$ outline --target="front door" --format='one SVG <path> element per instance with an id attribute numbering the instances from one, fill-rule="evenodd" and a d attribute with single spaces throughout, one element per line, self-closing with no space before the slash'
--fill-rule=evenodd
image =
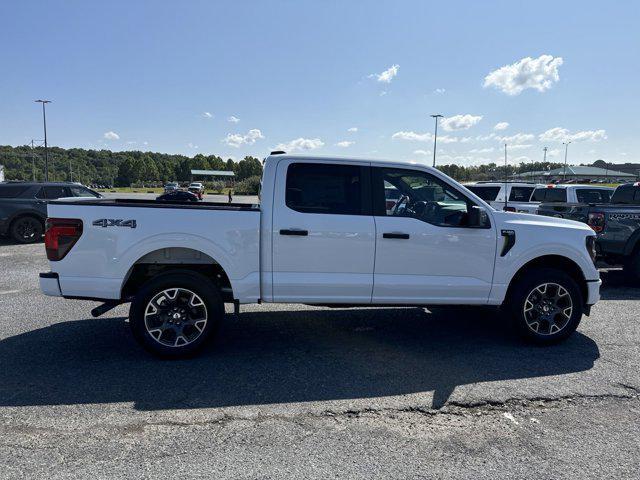
<path id="1" fill-rule="evenodd" d="M 495 227 L 485 228 L 472 228 L 465 226 L 468 210 L 474 203 L 445 181 L 425 171 L 401 168 L 372 168 L 373 188 L 373 204 L 376 226 L 376 256 L 374 278 L 373 303 L 439 304 L 460 303 L 479 304 L 486 303 L 491 289 L 496 249 L 496 238 Z M 400 194 L 397 201 L 389 202 L 384 193 L 396 189 Z"/>
<path id="2" fill-rule="evenodd" d="M 278 164 L 277 181 L 274 197 L 272 239 L 273 299 L 277 302 L 324 303 L 370 303 L 373 283 L 373 266 L 375 251 L 375 230 L 373 217 L 371 213 L 371 196 L 368 164 L 350 164 L 322 161 L 285 160 Z"/>

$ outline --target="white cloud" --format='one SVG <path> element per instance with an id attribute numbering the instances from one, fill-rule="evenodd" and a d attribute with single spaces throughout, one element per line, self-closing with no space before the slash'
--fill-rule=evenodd
<path id="1" fill-rule="evenodd" d="M 532 134 L 521 133 L 517 133 L 510 136 L 496 137 L 501 143 L 514 144 L 523 144 L 523 143 L 534 139 L 536 137 Z"/>
<path id="2" fill-rule="evenodd" d="M 199 148 L 198 145 L 196 145 L 191 142 L 190 142 L 187 144 L 188 148 L 194 149 L 198 149 Z"/>
<path id="3" fill-rule="evenodd" d="M 428 142 L 433 141 L 433 134 L 427 132 L 423 133 L 419 133 L 411 131 L 400 131 L 392 134 L 392 139 L 396 139 L 409 141 L 413 141 Z M 442 143 L 454 143 L 458 142 L 458 137 L 454 137 L 446 135 L 438 135 L 437 140 Z"/>
<path id="4" fill-rule="evenodd" d="M 399 69 L 399 65 L 395 64 L 379 74 L 373 74 L 369 75 L 369 78 L 376 78 L 378 82 L 385 83 L 390 83 L 393 79 L 398 73 Z"/>
<path id="5" fill-rule="evenodd" d="M 572 132 L 565 128 L 555 127 L 544 132 L 538 137 L 541 142 L 553 142 L 576 141 L 590 141 L 595 142 L 607 139 L 606 131 L 603 129 Z"/>
<path id="6" fill-rule="evenodd" d="M 213 116 L 210 112 L 206 112 L 206 111 L 202 113 L 202 117 L 208 119 L 213 118 Z"/>
<path id="7" fill-rule="evenodd" d="M 421 150 L 416 150 L 412 153 L 415 155 L 419 155 L 423 156 L 432 155 L 432 153 L 431 151 Z"/>
<path id="8" fill-rule="evenodd" d="M 336 143 L 335 146 L 346 148 L 356 143 L 353 141 L 348 141 L 344 140 L 346 141 L 341 141 Z"/>
<path id="9" fill-rule="evenodd" d="M 508 149 L 509 151 L 518 150 L 523 150 L 531 148 L 533 146 L 530 144 L 510 144 L 508 145 Z"/>
<path id="10" fill-rule="evenodd" d="M 259 139 L 265 138 L 262 133 L 259 129 L 250 129 L 246 135 L 238 134 L 227 134 L 227 135 L 223 142 L 230 146 L 237 148 L 244 144 L 248 145 L 252 145 Z"/>
<path id="11" fill-rule="evenodd" d="M 483 117 L 481 116 L 476 116 L 469 114 L 462 115 L 457 115 L 449 117 L 442 119 L 440 123 L 445 131 L 449 131 L 466 130 L 470 128 L 480 122 Z"/>
<path id="12" fill-rule="evenodd" d="M 387 95 L 387 91 L 381 91 L 379 95 L 380 96 L 382 97 L 383 96 Z"/>
<path id="13" fill-rule="evenodd" d="M 103 136 L 105 140 L 119 140 L 120 138 L 120 136 L 116 133 L 112 131 L 107 131 L 109 132 L 105 132 Z"/>
<path id="14" fill-rule="evenodd" d="M 473 149 L 468 152 L 470 153 L 490 153 L 494 151 L 494 147 L 489 147 L 487 148 Z"/>
<path id="15" fill-rule="evenodd" d="M 133 145 L 137 144 L 137 141 L 127 141 L 126 144 L 129 145 Z"/>
<path id="16" fill-rule="evenodd" d="M 241 120 L 237 117 L 232 115 L 228 117 L 227 121 L 231 123 L 239 123 L 240 121 Z"/>
<path id="17" fill-rule="evenodd" d="M 506 65 L 489 73 L 484 80 L 484 88 L 493 87 L 500 90 L 508 95 L 517 95 L 526 89 L 530 88 L 542 92 L 550 89 L 559 79 L 558 69 L 563 63 L 562 57 L 554 57 L 551 55 L 542 55 L 537 58 L 526 57 L 510 65 Z"/>
<path id="18" fill-rule="evenodd" d="M 508 128 L 510 124 L 507 122 L 498 122 L 493 128 L 493 130 L 498 131 L 502 131 Z"/>
<path id="19" fill-rule="evenodd" d="M 435 94 L 439 94 L 437 95 L 443 94 L 447 91 L 443 88 L 436 88 L 433 92 Z"/>
<path id="20" fill-rule="evenodd" d="M 277 145 L 276 150 L 282 150 L 287 152 L 304 151 L 312 150 L 323 147 L 324 143 L 320 138 L 310 139 L 300 137 L 285 143 L 281 143 Z"/>
<path id="21" fill-rule="evenodd" d="M 352 127 L 347 130 L 350 133 L 354 133 L 358 132 L 358 127 Z"/>

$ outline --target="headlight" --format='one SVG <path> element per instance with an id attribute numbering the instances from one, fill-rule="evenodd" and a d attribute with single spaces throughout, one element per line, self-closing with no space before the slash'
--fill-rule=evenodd
<path id="1" fill-rule="evenodd" d="M 595 263 L 597 254 L 596 245 L 596 236 L 594 235 L 590 235 L 586 237 L 586 247 L 589 254 L 589 255 L 594 263 Z"/>

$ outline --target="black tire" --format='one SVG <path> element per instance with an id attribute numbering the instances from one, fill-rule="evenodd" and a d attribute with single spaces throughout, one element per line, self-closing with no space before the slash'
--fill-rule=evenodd
<path id="1" fill-rule="evenodd" d="M 130 326 L 134 337 L 145 350 L 161 358 L 175 359 L 191 357 L 213 338 L 224 315 L 224 303 L 217 287 L 206 277 L 198 273 L 181 270 L 174 270 L 162 274 L 150 280 L 141 287 L 131 304 L 129 316 Z M 193 307 L 185 302 L 191 292 L 199 298 L 192 303 L 199 305 Z M 202 318 L 204 312 L 206 319 L 204 326 L 199 319 L 200 325 L 193 325 L 194 317 Z M 172 290 L 178 290 L 174 299 L 168 298 L 174 292 L 164 293 Z M 184 316 L 176 319 L 175 315 Z"/>
<path id="2" fill-rule="evenodd" d="M 636 283 L 640 283 L 640 248 L 637 248 L 636 250 L 624 264 L 624 272 L 629 281 Z"/>
<path id="3" fill-rule="evenodd" d="M 584 302 L 578 285 L 570 276 L 560 270 L 549 268 L 537 268 L 528 271 L 518 280 L 511 290 L 507 305 L 510 316 L 518 333 L 528 341 L 542 345 L 547 345 L 557 343 L 569 337 L 577 328 L 582 318 Z"/>
<path id="4" fill-rule="evenodd" d="M 10 229 L 10 235 L 13 240 L 19 243 L 26 244 L 33 243 L 41 240 L 43 232 L 43 224 L 38 218 L 31 216 L 24 216 L 12 221 Z"/>

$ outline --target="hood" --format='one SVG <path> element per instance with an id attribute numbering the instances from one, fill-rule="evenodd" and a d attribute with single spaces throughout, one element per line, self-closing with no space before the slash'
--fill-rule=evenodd
<path id="1" fill-rule="evenodd" d="M 515 228 L 517 225 L 536 227 L 548 227 L 575 230 L 581 230 L 585 232 L 595 234 L 589 226 L 583 223 L 567 219 L 530 214 L 495 211 L 494 216 L 499 223 L 508 229 L 509 224 Z"/>

